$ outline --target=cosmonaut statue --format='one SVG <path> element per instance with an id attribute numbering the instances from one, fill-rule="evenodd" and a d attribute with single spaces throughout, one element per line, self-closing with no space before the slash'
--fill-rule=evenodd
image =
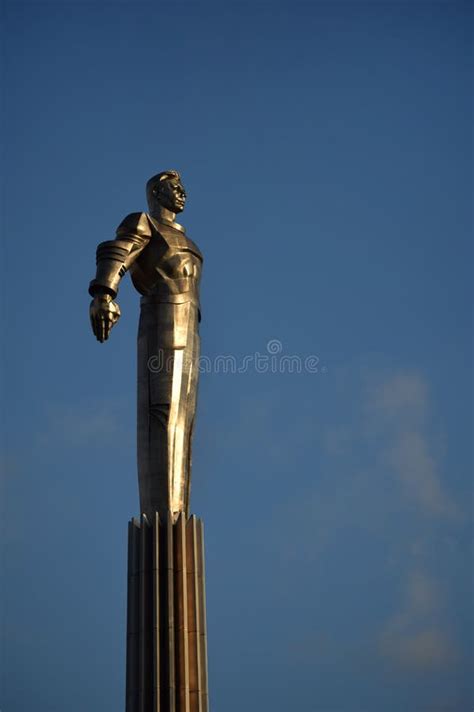
<path id="1" fill-rule="evenodd" d="M 89 287 L 91 296 L 90 317 L 93 331 L 98 341 L 105 342 L 120 316 L 120 309 L 115 301 L 121 279 L 129 270 L 134 286 L 142 296 L 138 334 L 138 415 L 137 426 L 138 474 L 141 512 L 152 518 L 157 511 L 161 516 L 170 512 L 174 521 L 181 511 L 189 515 L 191 460 L 191 444 L 196 406 L 200 344 L 198 325 L 200 320 L 199 287 L 203 257 L 197 245 L 188 238 L 183 227 L 175 221 L 176 214 L 184 209 L 186 194 L 178 171 L 170 170 L 155 174 L 147 183 L 146 190 L 149 212 L 129 214 L 118 227 L 115 239 L 100 243 L 97 249 L 97 272 Z"/>

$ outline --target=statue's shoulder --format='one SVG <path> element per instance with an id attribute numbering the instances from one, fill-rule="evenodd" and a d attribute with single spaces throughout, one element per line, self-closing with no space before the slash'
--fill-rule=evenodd
<path id="1" fill-rule="evenodd" d="M 153 227 L 147 214 L 142 212 L 135 212 L 137 213 L 132 213 L 126 216 L 117 229 L 117 238 L 128 236 L 132 236 L 149 240 L 152 234 Z"/>

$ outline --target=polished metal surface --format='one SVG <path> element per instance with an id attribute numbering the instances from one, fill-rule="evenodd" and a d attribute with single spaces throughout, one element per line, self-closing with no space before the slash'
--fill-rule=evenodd
<path id="1" fill-rule="evenodd" d="M 89 287 L 92 298 L 90 309 L 91 327 L 99 342 L 105 342 L 120 317 L 120 308 L 115 301 L 121 279 L 129 271 L 136 290 L 142 295 L 138 339 L 137 372 L 138 389 L 137 440 L 140 511 L 152 521 L 156 512 L 165 518 L 170 512 L 172 521 L 176 522 L 180 513 L 189 514 L 191 466 L 191 445 L 196 405 L 200 345 L 198 324 L 200 319 L 199 288 L 203 257 L 197 245 L 187 237 L 185 229 L 175 221 L 176 214 L 185 208 L 186 194 L 177 171 L 166 171 L 153 176 L 147 183 L 148 213 L 131 213 L 118 226 L 115 239 L 101 243 L 97 249 L 97 272 Z"/>
<path id="2" fill-rule="evenodd" d="M 208 697 L 203 538 L 203 523 L 194 516 L 187 519 L 183 512 L 174 525 L 170 514 L 164 519 L 156 513 L 151 524 L 144 514 L 140 520 L 133 519 L 129 524 L 129 539 L 127 653 L 126 712 L 208 712 Z"/>

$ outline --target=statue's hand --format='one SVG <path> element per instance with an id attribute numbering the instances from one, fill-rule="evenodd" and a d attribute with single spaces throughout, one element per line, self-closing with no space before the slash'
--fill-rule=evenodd
<path id="1" fill-rule="evenodd" d="M 111 330 L 120 317 L 121 313 L 118 304 L 113 301 L 111 296 L 107 294 L 98 294 L 93 299 L 90 305 L 90 319 L 93 332 L 99 342 L 103 342 L 108 339 Z"/>

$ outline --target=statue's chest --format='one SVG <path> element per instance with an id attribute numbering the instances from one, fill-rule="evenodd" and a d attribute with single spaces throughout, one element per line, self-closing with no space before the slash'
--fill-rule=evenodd
<path id="1" fill-rule="evenodd" d="M 202 255 L 196 244 L 180 231 L 160 224 L 159 229 L 153 234 L 147 249 L 147 261 L 164 277 L 170 279 L 194 278 L 199 281 L 202 265 Z"/>
<path id="2" fill-rule="evenodd" d="M 159 271 L 165 276 L 171 279 L 192 278 L 199 280 L 201 272 L 201 260 L 190 251 L 171 250 L 164 255 L 158 263 Z"/>

